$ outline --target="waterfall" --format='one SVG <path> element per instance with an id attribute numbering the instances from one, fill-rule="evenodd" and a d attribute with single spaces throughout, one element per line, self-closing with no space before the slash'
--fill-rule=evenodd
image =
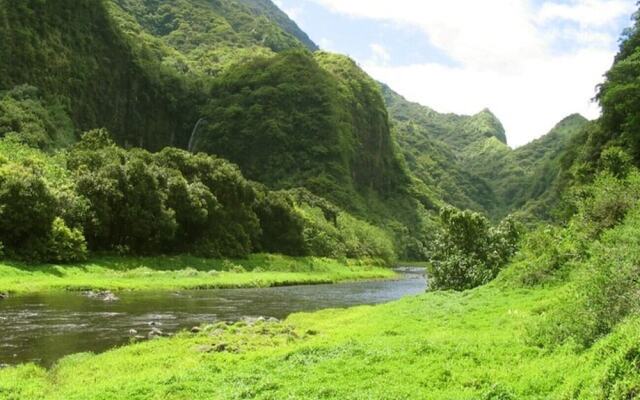
<path id="1" fill-rule="evenodd" d="M 202 123 L 206 123 L 207 122 L 205 118 L 200 118 L 196 123 L 192 132 L 188 145 L 188 150 L 189 152 L 193 152 L 195 143 L 195 139 L 199 128 Z"/>

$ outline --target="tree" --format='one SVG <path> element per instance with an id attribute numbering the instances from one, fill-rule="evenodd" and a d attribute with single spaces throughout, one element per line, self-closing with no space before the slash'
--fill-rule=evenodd
<path id="1" fill-rule="evenodd" d="M 487 218 L 480 214 L 470 211 L 462 211 L 448 207 L 441 210 L 440 217 L 443 229 L 435 241 L 434 250 L 429 276 L 430 286 L 437 289 L 465 290 L 485 284 L 494 279 L 511 256 L 515 253 L 519 236 L 516 226 L 511 218 L 507 218 L 496 227 L 492 227 Z"/>

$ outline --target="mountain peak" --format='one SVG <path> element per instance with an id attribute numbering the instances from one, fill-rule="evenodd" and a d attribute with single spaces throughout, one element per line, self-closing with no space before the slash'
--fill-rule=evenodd
<path id="1" fill-rule="evenodd" d="M 504 127 L 499 119 L 487 108 L 486 108 L 471 117 L 468 123 L 470 128 L 486 137 L 494 137 L 504 144 L 507 144 L 507 140 Z"/>

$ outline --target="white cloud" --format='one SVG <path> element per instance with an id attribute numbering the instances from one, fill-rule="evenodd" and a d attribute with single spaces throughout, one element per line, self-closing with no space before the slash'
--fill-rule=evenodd
<path id="1" fill-rule="evenodd" d="M 565 4 L 553 2 L 544 3 L 541 8 L 538 15 L 539 20 L 543 22 L 553 20 L 566 20 L 575 22 L 583 26 L 592 26 L 599 27 L 607 25 L 618 18 L 633 13 L 635 7 L 632 2 L 620 0 L 584 0 L 578 1 L 574 0 L 571 4 Z"/>
<path id="2" fill-rule="evenodd" d="M 419 28 L 430 42 L 449 56 L 455 65 L 432 64 L 393 66 L 385 48 L 371 47 L 375 58 L 360 61 L 368 72 L 410 99 L 444 112 L 474 113 L 488 106 L 504 122 L 511 145 L 521 145 L 545 133 L 564 116 L 577 111 L 593 119 L 599 115 L 599 109 L 590 101 L 595 94 L 595 88 L 612 62 L 617 36 L 609 28 L 622 16 L 634 11 L 634 0 L 575 0 L 569 3 L 550 1 L 536 8 L 531 0 L 395 0 L 392 5 L 388 0 L 310 0 L 321 4 L 336 13 Z"/>
<path id="3" fill-rule="evenodd" d="M 303 13 L 303 8 L 301 7 L 288 7 L 284 4 L 282 0 L 273 0 L 274 4 L 280 9 L 284 12 L 293 20 L 298 20 Z"/>
<path id="4" fill-rule="evenodd" d="M 388 51 L 385 47 L 378 43 L 370 43 L 370 49 L 373 55 L 372 62 L 379 64 L 386 65 L 390 61 L 391 57 L 390 53 Z"/>
<path id="5" fill-rule="evenodd" d="M 318 44 L 321 49 L 328 51 L 334 51 L 334 46 L 335 48 L 333 41 L 327 38 L 324 37 L 319 40 Z"/>

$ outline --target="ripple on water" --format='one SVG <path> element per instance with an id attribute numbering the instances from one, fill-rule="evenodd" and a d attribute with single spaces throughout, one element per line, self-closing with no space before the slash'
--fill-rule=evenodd
<path id="1" fill-rule="evenodd" d="M 100 352 L 128 343 L 130 339 L 129 330 L 134 329 L 144 335 L 154 326 L 168 334 L 205 323 L 212 323 L 220 320 L 235 321 L 250 315 L 283 318 L 293 312 L 312 311 L 323 308 L 344 307 L 367 304 L 374 304 L 424 292 L 426 284 L 422 279 L 411 279 L 381 282 L 377 281 L 287 288 L 221 290 L 168 292 L 135 292 L 117 293 L 122 301 L 111 304 L 91 301 L 79 295 L 70 293 L 19 298 L 14 296 L 9 303 L 0 302 L 0 363 L 16 364 L 26 362 L 36 362 L 49 367 L 60 358 L 71 353 L 86 352 Z"/>

